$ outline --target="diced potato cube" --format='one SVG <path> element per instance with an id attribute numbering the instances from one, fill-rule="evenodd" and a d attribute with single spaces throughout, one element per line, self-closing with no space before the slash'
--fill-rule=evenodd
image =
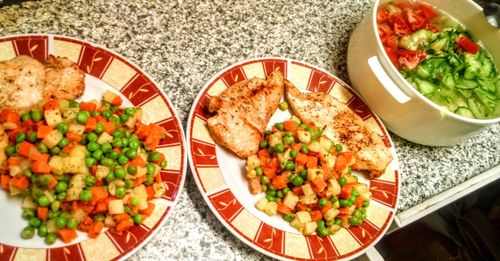
<path id="1" fill-rule="evenodd" d="M 83 158 L 71 156 L 69 157 L 65 157 L 63 161 L 63 168 L 65 173 L 86 173 L 88 170 L 85 164 L 85 162 L 84 158 Z"/>
<path id="2" fill-rule="evenodd" d="M 67 109 L 69 108 L 69 101 L 64 99 L 60 99 L 58 102 L 59 108 L 61 112 L 62 112 Z"/>
<path id="3" fill-rule="evenodd" d="M 100 165 L 98 165 L 96 169 L 96 171 L 95 175 L 98 180 L 101 180 L 107 176 L 110 172 L 110 171 L 109 167 L 104 166 Z"/>
<path id="4" fill-rule="evenodd" d="M 278 153 L 277 155 L 279 160 L 281 164 L 284 164 L 290 160 L 291 158 L 290 154 L 291 150 L 290 148 L 288 149 L 284 152 L 282 153 Z"/>
<path id="5" fill-rule="evenodd" d="M 318 175 L 322 175 L 323 174 L 323 170 L 322 169 L 314 168 L 310 168 L 308 169 L 307 170 L 307 180 L 311 181 L 315 179 Z"/>
<path id="6" fill-rule="evenodd" d="M 276 202 L 268 202 L 264 210 L 264 214 L 265 213 L 270 216 L 276 215 L 277 213 L 277 206 L 278 206 Z"/>
<path id="7" fill-rule="evenodd" d="M 18 188 L 11 183 L 9 183 L 9 188 L 10 194 L 11 196 L 15 196 L 21 194 L 22 192 L 22 190 Z"/>
<path id="8" fill-rule="evenodd" d="M 328 184 L 326 195 L 329 197 L 333 195 L 337 195 L 340 194 L 341 190 L 341 187 L 337 180 L 332 178 L 333 179 L 329 179 Z"/>
<path id="9" fill-rule="evenodd" d="M 283 204 L 289 208 L 292 209 L 294 209 L 299 200 L 299 198 L 294 192 L 290 191 L 286 194 L 286 195 L 283 200 Z"/>
<path id="10" fill-rule="evenodd" d="M 259 158 L 254 154 L 255 155 L 251 155 L 247 158 L 246 167 L 247 172 L 254 169 L 259 166 L 260 166 L 261 163 Z"/>
<path id="11" fill-rule="evenodd" d="M 15 166 L 10 166 L 9 169 L 9 175 L 13 177 L 21 173 L 22 173 L 23 170 L 21 166 L 17 165 L 13 165 Z"/>
<path id="12" fill-rule="evenodd" d="M 334 220 L 335 218 L 340 212 L 338 209 L 331 208 L 323 214 L 323 218 L 324 217 L 326 221 Z"/>
<path id="13" fill-rule="evenodd" d="M 364 201 L 369 201 L 371 198 L 371 193 L 370 191 L 366 191 L 366 192 L 359 194 L 359 197 Z"/>
<path id="14" fill-rule="evenodd" d="M 290 225 L 296 229 L 300 232 L 302 233 L 302 232 L 304 228 L 304 223 L 301 223 L 299 219 L 296 216 L 290 223 Z"/>
<path id="15" fill-rule="evenodd" d="M 37 205 L 38 206 L 36 202 L 35 204 L 34 198 L 30 196 L 25 196 L 23 200 L 22 207 L 24 209 L 36 209 Z"/>
<path id="16" fill-rule="evenodd" d="M 357 190 L 360 193 L 358 194 L 362 194 L 369 191 L 369 187 L 365 184 L 361 183 L 357 183 L 353 185 L 353 189 Z"/>
<path id="17" fill-rule="evenodd" d="M 314 233 L 317 228 L 317 224 L 318 223 L 310 221 L 312 222 L 307 222 L 304 226 L 303 232 L 301 232 L 305 235 L 309 235 L 313 233 Z"/>
<path id="18" fill-rule="evenodd" d="M 103 94 L 103 95 L 102 99 L 107 102 L 112 103 L 113 101 L 118 95 L 108 90 Z"/>
<path id="19" fill-rule="evenodd" d="M 57 145 L 63 137 L 63 136 L 58 130 L 54 129 L 46 136 L 44 138 L 42 141 L 48 148 L 51 148 Z"/>
<path id="20" fill-rule="evenodd" d="M 44 113 L 44 117 L 47 124 L 47 125 L 52 126 L 54 126 L 61 122 L 62 122 L 63 119 L 62 118 L 61 113 L 59 109 L 54 109 L 56 110 L 45 110 Z"/>
<path id="21" fill-rule="evenodd" d="M 85 130 L 85 126 L 80 124 L 74 123 L 73 123 L 69 125 L 68 131 L 72 133 L 74 133 L 80 135 L 84 134 Z"/>
<path id="22" fill-rule="evenodd" d="M 256 172 L 253 168 L 251 171 L 247 172 L 247 178 L 252 179 L 256 178 L 257 176 Z"/>
<path id="23" fill-rule="evenodd" d="M 59 230 L 56 225 L 56 219 L 49 219 L 47 222 L 47 232 L 51 233 L 55 233 L 56 232 Z"/>
<path id="24" fill-rule="evenodd" d="M 312 194 L 314 195 L 305 196 L 305 195 L 300 197 L 299 200 L 302 204 L 313 204 L 317 203 L 318 199 L 316 194 Z"/>
<path id="25" fill-rule="evenodd" d="M 155 183 L 152 185 L 155 192 L 154 196 L 156 197 L 160 197 L 163 196 L 166 191 L 166 189 L 164 183 Z"/>
<path id="26" fill-rule="evenodd" d="M 268 201 L 265 197 L 256 202 L 256 208 L 261 211 L 264 211 L 265 210 L 268 203 Z"/>
<path id="27" fill-rule="evenodd" d="M 275 132 L 269 136 L 269 146 L 272 147 L 276 146 L 277 144 L 281 144 L 283 143 L 282 136 L 281 132 Z"/>
<path id="28" fill-rule="evenodd" d="M 296 116 L 294 115 L 289 119 L 292 120 L 298 124 L 302 123 L 301 122 L 301 120 Z"/>
<path id="29" fill-rule="evenodd" d="M 304 224 L 308 222 L 312 221 L 312 219 L 309 212 L 305 211 L 298 211 L 295 216 L 299 221 L 299 222 Z"/>
<path id="30" fill-rule="evenodd" d="M 305 196 L 315 195 L 315 193 L 312 187 L 309 183 L 305 183 L 307 184 L 302 185 L 302 189 Z"/>
<path id="31" fill-rule="evenodd" d="M 51 157 L 48 163 L 51 169 L 52 173 L 57 174 L 55 175 L 60 175 L 64 173 L 64 164 L 63 160 L 65 160 L 60 156 L 55 155 Z"/>
<path id="32" fill-rule="evenodd" d="M 103 132 L 99 137 L 97 141 L 97 143 L 102 144 L 100 145 L 107 143 L 111 143 L 113 139 L 113 138 L 114 137 L 109 134 L 105 132 Z"/>
<path id="33" fill-rule="evenodd" d="M 69 155 L 73 157 L 78 158 L 85 159 L 86 147 L 82 145 L 76 145 L 69 153 Z"/>
<path id="34" fill-rule="evenodd" d="M 67 193 L 67 200 L 71 201 L 74 200 L 79 200 L 79 195 L 85 186 L 85 174 L 79 174 L 72 176 L 72 177 L 69 183 L 69 187 L 66 193 Z"/>
<path id="35" fill-rule="evenodd" d="M 318 141 L 314 141 L 312 142 L 308 145 L 308 149 L 312 152 L 314 152 L 318 153 L 321 149 L 321 147 Z"/>
<path id="36" fill-rule="evenodd" d="M 108 207 L 109 213 L 113 215 L 114 214 L 120 214 L 124 213 L 124 205 L 122 200 L 120 199 L 116 199 L 114 200 L 110 200 L 108 203 Z"/>
<path id="37" fill-rule="evenodd" d="M 68 108 L 62 112 L 63 120 L 66 122 L 70 122 L 77 118 L 76 117 L 76 116 L 79 110 L 78 108 Z"/>
<path id="38" fill-rule="evenodd" d="M 342 228 L 340 225 L 333 224 L 333 225 L 327 228 L 329 232 L 329 234 L 333 234 L 335 233 Z"/>
<path id="39" fill-rule="evenodd" d="M 319 142 L 322 149 L 328 151 L 332 145 L 331 139 L 330 141 L 328 138 L 322 136 L 321 138 L 320 136 Z"/>
<path id="40" fill-rule="evenodd" d="M 125 124 L 128 128 L 133 128 L 135 126 L 136 122 L 137 121 L 135 117 L 129 117 Z"/>
<path id="41" fill-rule="evenodd" d="M 299 140 L 303 143 L 308 144 L 311 142 L 311 135 L 308 131 L 302 130 L 298 130 L 297 132 L 297 136 Z"/>

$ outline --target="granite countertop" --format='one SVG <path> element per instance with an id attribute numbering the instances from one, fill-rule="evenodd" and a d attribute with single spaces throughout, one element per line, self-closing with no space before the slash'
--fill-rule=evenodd
<path id="1" fill-rule="evenodd" d="M 27 33 L 54 33 L 84 39 L 107 47 L 121 54 L 140 66 L 155 79 L 167 94 L 185 125 L 192 102 L 205 81 L 221 69 L 233 63 L 249 58 L 265 56 L 278 56 L 298 59 L 324 68 L 347 81 L 346 54 L 349 37 L 353 29 L 370 8 L 371 0 L 300 1 L 294 4 L 286 0 L 208 1 L 165 1 L 143 0 L 128 1 L 108 0 L 74 0 L 70 1 L 36 1 L 0 7 L 0 36 Z M 474 138 L 462 144 L 450 147 L 427 147 L 414 144 L 392 135 L 400 161 L 402 184 L 398 211 L 405 210 L 470 178 L 500 164 L 500 123 L 484 130 Z M 199 192 L 189 172 L 186 184 L 180 196 L 180 200 L 167 222 L 152 240 L 130 258 L 134 260 L 181 259 L 197 260 L 202 259 L 265 259 L 265 257 L 243 244 L 228 232 L 208 209 Z"/>

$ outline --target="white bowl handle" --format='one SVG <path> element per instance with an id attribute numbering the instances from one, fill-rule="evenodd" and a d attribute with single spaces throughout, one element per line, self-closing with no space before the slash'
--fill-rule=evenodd
<path id="1" fill-rule="evenodd" d="M 377 56 L 374 56 L 368 59 L 368 63 L 373 73 L 384 88 L 392 95 L 395 100 L 402 104 L 407 102 L 412 99 L 400 89 L 390 78 L 383 68 L 379 61 Z"/>

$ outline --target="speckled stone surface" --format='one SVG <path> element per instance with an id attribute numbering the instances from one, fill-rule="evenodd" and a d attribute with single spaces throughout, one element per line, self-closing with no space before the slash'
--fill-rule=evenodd
<path id="1" fill-rule="evenodd" d="M 284 0 L 210 1 L 172 1 L 136 0 L 132 1 L 104 0 L 68 0 L 64 1 L 37 1 L 0 7 L 0 36 L 27 33 L 52 33 L 70 36 L 94 42 L 114 50 L 137 64 L 153 77 L 165 91 L 179 113 L 181 120 L 185 123 L 194 98 L 207 79 L 226 66 L 245 59 L 263 56 L 280 56 L 298 59 L 324 68 L 347 81 L 346 54 L 349 35 L 371 6 L 371 0 L 342 1 L 288 1 Z M 401 193 L 399 203 L 399 211 L 409 208 L 478 174 L 500 163 L 500 125 L 496 124 L 486 129 L 476 137 L 463 144 L 450 147 L 437 148 L 415 145 L 392 134 L 401 165 Z M 198 191 L 193 179 L 189 174 L 179 202 L 166 224 L 148 244 L 132 256 L 131 260 L 249 260 L 268 259 L 242 243 L 227 231 L 209 210 Z"/>

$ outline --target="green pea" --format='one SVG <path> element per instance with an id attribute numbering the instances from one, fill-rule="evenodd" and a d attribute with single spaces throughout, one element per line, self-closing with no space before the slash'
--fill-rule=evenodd
<path id="1" fill-rule="evenodd" d="M 293 136 L 286 136 L 288 137 L 284 137 L 283 141 L 287 144 L 290 145 L 294 143 L 294 141 L 295 141 Z"/>
<path id="2" fill-rule="evenodd" d="M 88 174 L 85 178 L 85 184 L 87 187 L 91 187 L 95 185 L 96 184 L 96 180 L 93 176 L 89 175 Z"/>
<path id="3" fill-rule="evenodd" d="M 98 150 L 100 146 L 99 145 L 98 143 L 94 142 L 89 142 L 87 145 L 87 149 L 91 152 Z"/>
<path id="4" fill-rule="evenodd" d="M 45 238 L 44 242 L 49 245 L 53 244 L 57 239 L 57 235 L 54 233 L 48 233 Z"/>
<path id="5" fill-rule="evenodd" d="M 357 190 L 353 189 L 351 193 L 353 195 L 356 197 L 360 194 L 359 193 Z"/>
<path id="6" fill-rule="evenodd" d="M 327 205 L 328 201 L 326 198 L 321 198 L 318 203 L 319 208 L 320 207 L 323 207 Z"/>
<path id="7" fill-rule="evenodd" d="M 291 190 L 287 187 L 283 188 L 285 189 L 282 189 L 283 194 L 285 195 Z"/>
<path id="8" fill-rule="evenodd" d="M 19 152 L 19 148 L 21 144 L 19 143 L 18 142 L 15 146 L 16 153 L 17 152 Z"/>
<path id="9" fill-rule="evenodd" d="M 292 214 L 286 214 L 284 217 L 285 221 L 289 222 L 293 221 L 294 217 L 294 215 Z"/>
<path id="10" fill-rule="evenodd" d="M 66 226 L 70 229 L 76 229 L 78 225 L 78 221 L 76 219 L 72 218 L 68 220 Z"/>
<path id="11" fill-rule="evenodd" d="M 256 175 L 260 176 L 261 175 L 263 174 L 262 168 L 260 166 L 255 168 Z"/>
<path id="12" fill-rule="evenodd" d="M 356 199 L 356 196 L 352 194 L 351 194 L 348 200 L 349 200 L 353 205 Z"/>
<path id="13" fill-rule="evenodd" d="M 97 150 L 93 152 L 92 153 L 92 157 L 97 160 L 101 160 L 103 157 L 103 151 L 100 149 Z"/>
<path id="14" fill-rule="evenodd" d="M 118 116 L 114 115 L 112 115 L 109 120 L 112 123 L 117 126 L 119 126 L 121 123 L 120 118 Z"/>
<path id="15" fill-rule="evenodd" d="M 338 218 L 335 218 L 334 223 L 336 225 L 340 225 L 342 222 L 342 220 Z"/>
<path id="16" fill-rule="evenodd" d="M 97 111 L 94 111 L 90 112 L 90 114 L 93 118 L 94 117 L 100 116 L 100 113 Z"/>
<path id="17" fill-rule="evenodd" d="M 112 148 L 111 144 L 107 143 L 105 143 L 101 145 L 100 149 L 103 153 L 107 153 L 111 151 L 112 149 Z"/>
<path id="18" fill-rule="evenodd" d="M 104 118 L 109 119 L 107 118 L 111 117 L 112 113 L 110 110 L 103 110 L 101 113 Z"/>
<path id="19" fill-rule="evenodd" d="M 106 177 L 106 181 L 109 183 L 113 182 L 116 178 L 115 174 L 112 172 L 110 172 Z"/>
<path id="20" fill-rule="evenodd" d="M 323 237 L 328 236 L 329 233 L 327 228 L 323 226 L 324 227 L 319 227 L 317 228 L 317 232 L 320 237 Z"/>
<path id="21" fill-rule="evenodd" d="M 284 152 L 285 149 L 283 144 L 279 143 L 275 145 L 274 148 L 277 152 Z"/>
<path id="22" fill-rule="evenodd" d="M 26 134 L 23 132 L 18 132 L 16 135 L 16 142 L 19 143 L 23 142 L 26 138 Z"/>
<path id="23" fill-rule="evenodd" d="M 143 220 L 143 218 L 141 214 L 137 214 L 133 217 L 134 223 L 138 224 L 142 224 Z"/>
<path id="24" fill-rule="evenodd" d="M 23 170 L 23 175 L 29 178 L 32 176 L 32 172 L 31 169 L 28 168 Z"/>
<path id="25" fill-rule="evenodd" d="M 54 211 L 58 211 L 60 207 L 60 201 L 53 201 L 51 204 L 51 210 Z"/>
<path id="26" fill-rule="evenodd" d="M 369 203 L 370 204 L 368 200 L 364 200 L 366 201 L 363 201 L 363 207 L 365 208 L 369 207 Z"/>
<path id="27" fill-rule="evenodd" d="M 35 216 L 35 211 L 32 209 L 24 209 L 22 215 L 23 218 L 25 219 L 29 219 Z"/>
<path id="28" fill-rule="evenodd" d="M 325 221 L 324 220 L 320 220 L 316 222 L 317 224 L 318 229 L 320 227 L 325 227 Z"/>
<path id="29" fill-rule="evenodd" d="M 49 199 L 45 196 L 40 196 L 37 200 L 38 204 L 43 207 L 45 207 L 49 205 L 50 203 Z"/>
<path id="30" fill-rule="evenodd" d="M 47 226 L 45 223 L 41 225 L 38 229 L 38 236 L 43 237 L 45 237 L 46 236 L 48 232 Z"/>
<path id="31" fill-rule="evenodd" d="M 127 116 L 132 116 L 135 112 L 136 111 L 135 108 L 130 107 L 126 107 L 128 108 L 125 108 L 125 114 L 129 115 Z"/>
<path id="32" fill-rule="evenodd" d="M 281 131 L 285 130 L 284 129 L 283 123 L 279 122 L 277 123 L 275 123 L 274 126 L 275 127 L 279 130 Z"/>
<path id="33" fill-rule="evenodd" d="M 118 152 L 111 150 L 113 151 L 110 151 L 107 156 L 107 157 L 111 159 L 116 160 L 120 154 Z"/>
<path id="34" fill-rule="evenodd" d="M 276 196 L 279 198 L 283 198 L 284 196 L 282 191 L 280 190 L 279 189 L 276 193 Z"/>
<path id="35" fill-rule="evenodd" d="M 333 154 L 335 150 L 333 148 L 329 148 L 328 151 L 329 154 Z"/>
<path id="36" fill-rule="evenodd" d="M 348 207 L 352 206 L 352 202 L 349 202 L 351 201 L 344 199 L 341 199 L 340 202 L 339 200 L 340 206 L 344 207 Z"/>
<path id="37" fill-rule="evenodd" d="M 96 134 L 92 132 L 89 133 L 88 132 L 86 138 L 89 143 L 92 142 L 97 142 L 98 139 L 97 134 Z"/>
<path id="38" fill-rule="evenodd" d="M 285 168 L 286 170 L 290 170 L 290 171 L 295 169 L 295 165 L 293 161 L 288 161 L 287 163 L 286 161 Z"/>
<path id="39" fill-rule="evenodd" d="M 121 165 L 123 166 L 124 165 L 128 163 L 129 159 L 126 155 L 120 154 L 117 159 L 117 162 Z"/>
<path id="40" fill-rule="evenodd" d="M 269 178 L 267 176 L 263 175 L 262 177 L 261 175 L 261 181 L 264 185 L 265 184 L 269 183 Z"/>
<path id="41" fill-rule="evenodd" d="M 129 146 L 129 140 L 127 138 L 123 137 L 122 139 L 121 137 L 122 143 L 122 147 L 127 147 Z M 129 148 L 125 148 L 127 149 Z"/>
<path id="42" fill-rule="evenodd" d="M 101 164 L 104 166 L 108 167 L 112 167 L 114 165 L 114 161 L 112 159 L 104 157 L 103 159 L 102 157 Z"/>
<path id="43" fill-rule="evenodd" d="M 342 145 L 340 144 L 335 144 L 334 146 L 338 154 L 339 153 L 343 151 Z"/>
<path id="44" fill-rule="evenodd" d="M 61 229 L 65 227 L 66 227 L 68 221 L 67 217 L 63 216 L 59 216 L 56 220 L 56 222 L 55 223 L 57 228 Z"/>
<path id="45" fill-rule="evenodd" d="M 34 237 L 35 233 L 35 231 L 33 227 L 28 226 L 24 228 L 21 232 L 21 238 L 26 239 L 30 239 Z"/>
<path id="46" fill-rule="evenodd" d="M 127 173 L 124 168 L 120 167 L 116 167 L 114 173 L 115 171 L 115 176 L 120 179 L 124 179 Z"/>
<path id="47" fill-rule="evenodd" d="M 32 131 L 28 133 L 27 140 L 30 142 L 35 143 L 37 140 L 37 133 L 33 131 Z"/>
<path id="48" fill-rule="evenodd" d="M 51 155 L 57 155 L 59 154 L 61 150 L 60 147 L 55 146 L 57 147 L 52 147 L 50 150 Z"/>
<path id="49" fill-rule="evenodd" d="M 122 138 L 123 136 L 123 132 L 120 130 L 115 130 L 114 132 L 113 130 L 112 136 L 116 138 Z"/>
<path id="50" fill-rule="evenodd" d="M 137 167 L 132 165 L 129 165 L 127 168 L 127 172 L 132 175 L 135 175 L 137 172 Z"/>
<path id="51" fill-rule="evenodd" d="M 128 121 L 129 117 L 127 114 L 123 114 L 119 116 L 120 120 L 122 123 L 126 123 Z"/>
<path id="52" fill-rule="evenodd" d="M 131 159 L 135 159 L 137 156 L 137 151 L 135 150 L 130 150 L 126 152 L 126 156 Z"/>
<path id="53" fill-rule="evenodd" d="M 304 153 L 308 153 L 309 151 L 309 150 L 305 144 L 302 144 L 301 148 L 301 152 Z"/>
<path id="54" fill-rule="evenodd" d="M 97 160 L 93 158 L 86 158 L 85 161 L 86 166 L 90 168 L 91 167 L 97 163 Z"/>
<path id="55" fill-rule="evenodd" d="M 30 226 L 34 228 L 38 228 L 41 224 L 41 220 L 36 217 L 31 217 L 33 218 L 30 218 L 28 223 L 29 225 Z"/>
<path id="56" fill-rule="evenodd" d="M 104 132 L 104 126 L 101 122 L 97 122 L 96 124 L 95 133 L 100 134 Z"/>
<path id="57" fill-rule="evenodd" d="M 304 169 L 300 171 L 299 174 L 303 179 L 306 179 L 307 177 L 307 170 Z"/>
<path id="58" fill-rule="evenodd" d="M 359 218 L 352 216 L 348 218 L 348 220 L 350 224 L 354 226 L 358 226 L 361 225 L 361 221 L 362 222 Z"/>
<path id="59" fill-rule="evenodd" d="M 126 191 L 125 187 L 121 186 L 119 188 L 118 186 L 115 190 L 115 196 L 118 198 L 123 198 L 125 196 L 126 192 Z"/>
<path id="60" fill-rule="evenodd" d="M 23 121 L 23 122 L 27 120 L 31 119 L 30 113 L 28 112 L 26 112 L 22 114 L 21 117 L 21 121 Z"/>
<path id="61" fill-rule="evenodd" d="M 347 184 L 347 179 L 346 178 L 342 176 L 343 177 L 340 177 L 338 181 L 339 185 L 343 186 L 343 185 Z"/>
<path id="62" fill-rule="evenodd" d="M 81 191 L 79 195 L 80 200 L 85 202 L 89 202 L 92 198 L 92 192 L 90 190 L 86 189 L 85 189 Z M 109 174 L 108 175 L 109 177 Z"/>
<path id="63" fill-rule="evenodd" d="M 280 169 L 284 170 L 286 168 L 286 164 L 287 163 L 283 162 L 281 163 L 280 164 Z"/>
<path id="64" fill-rule="evenodd" d="M 267 185 L 265 184 L 261 184 L 261 190 L 262 192 L 266 192 L 267 190 Z"/>
<path id="65" fill-rule="evenodd" d="M 63 193 L 58 193 L 56 197 L 58 201 L 59 200 L 61 201 L 65 200 L 67 195 L 66 196 L 66 192 L 61 192 Z"/>
<path id="66" fill-rule="evenodd" d="M 272 202 L 276 201 L 275 197 L 271 195 L 266 195 L 266 199 L 270 202 Z"/>
<path id="67" fill-rule="evenodd" d="M 146 177 L 146 181 L 143 183 L 148 186 L 149 186 L 153 184 L 154 182 L 154 175 L 152 174 L 147 174 Z"/>
<path id="68" fill-rule="evenodd" d="M 56 126 L 56 128 L 60 133 L 65 134 L 68 130 L 69 128 L 67 123 L 61 122 L 62 123 L 58 123 Z"/>
<path id="69" fill-rule="evenodd" d="M 58 145 L 61 149 L 62 148 L 66 146 L 70 143 L 68 139 L 65 137 L 64 137 L 59 141 Z"/>
<path id="70" fill-rule="evenodd" d="M 63 181 L 60 181 L 56 184 L 55 189 L 58 192 L 65 192 L 67 190 L 68 186 L 68 184 L 67 183 Z"/>
<path id="71" fill-rule="evenodd" d="M 16 148 L 13 146 L 8 146 L 5 148 L 5 152 L 7 156 L 10 156 L 15 154 L 16 152 Z"/>
<path id="72" fill-rule="evenodd" d="M 296 158 L 297 154 L 297 151 L 296 150 L 292 150 L 290 151 L 290 155 L 292 158 Z"/>
<path id="73" fill-rule="evenodd" d="M 168 161 L 167 160 L 163 160 L 160 164 L 160 168 L 163 169 L 167 169 L 168 163 Z"/>
<path id="74" fill-rule="evenodd" d="M 40 122 L 38 121 L 42 120 L 42 114 L 40 112 L 36 111 L 32 111 L 31 113 L 31 117 L 34 122 Z"/>
<path id="75" fill-rule="evenodd" d="M 155 165 L 151 164 L 152 163 L 147 163 L 146 165 L 147 173 L 149 174 L 153 174 L 156 170 L 156 169 Z"/>
<path id="76" fill-rule="evenodd" d="M 292 183 L 296 186 L 301 186 L 303 184 L 304 180 L 302 177 L 299 176 L 295 177 L 292 181 Z"/>
<path id="77" fill-rule="evenodd" d="M 133 180 L 129 179 L 130 180 L 125 180 L 125 186 L 127 189 L 131 189 L 135 187 L 135 182 Z"/>
<path id="78" fill-rule="evenodd" d="M 131 148 L 133 150 L 137 150 L 139 147 L 140 146 L 139 141 L 135 140 L 130 140 L 129 144 L 129 148 Z"/>
<path id="79" fill-rule="evenodd" d="M 79 102 L 78 102 L 74 100 L 69 100 L 69 107 L 72 108 L 79 108 L 79 104 L 80 106 Z"/>
<path id="80" fill-rule="evenodd" d="M 155 162 L 159 161 L 161 157 L 160 153 L 156 152 L 152 152 L 154 153 L 150 153 L 148 156 L 148 160 L 151 162 Z"/>
<path id="81" fill-rule="evenodd" d="M 49 210 L 48 213 L 48 219 L 54 219 L 58 217 L 59 215 L 59 211 L 55 211 Z"/>
<path id="82" fill-rule="evenodd" d="M 288 103 L 283 101 L 283 103 L 282 101 L 279 105 L 279 109 L 282 111 L 284 111 L 288 109 Z"/>
<path id="83" fill-rule="evenodd" d="M 112 147 L 119 148 L 123 146 L 122 139 L 120 138 L 113 138 L 112 143 L 110 143 L 114 146 Z"/>
<path id="84" fill-rule="evenodd" d="M 260 143 L 260 148 L 266 148 L 268 146 L 268 142 L 266 140 L 262 140 Z"/>

